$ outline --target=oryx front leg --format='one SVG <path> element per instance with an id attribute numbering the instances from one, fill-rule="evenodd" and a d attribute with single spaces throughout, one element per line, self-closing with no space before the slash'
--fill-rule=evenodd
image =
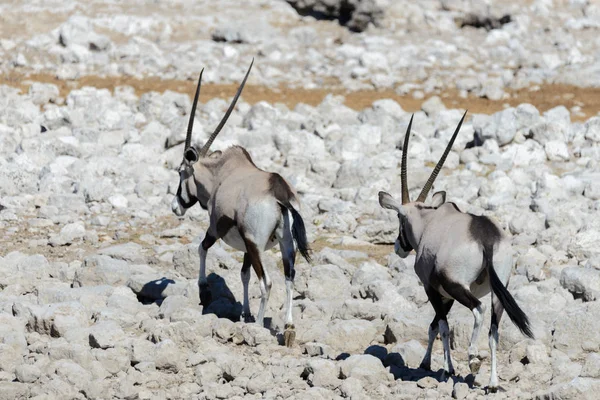
<path id="1" fill-rule="evenodd" d="M 449 337 L 450 335 L 448 323 L 446 318 L 439 321 L 439 326 L 440 334 L 442 341 L 444 352 L 444 374 L 448 377 L 454 374 L 454 369 L 452 363 L 450 349 L 450 344 Z"/>
<path id="2" fill-rule="evenodd" d="M 249 240 L 244 240 L 249 260 L 259 280 L 261 293 L 261 301 L 258 314 L 256 321 L 258 324 L 264 326 L 264 316 L 268 300 L 270 295 L 271 281 L 261 261 L 259 252 L 257 246 Z"/>
<path id="3" fill-rule="evenodd" d="M 427 370 L 431 370 L 431 360 L 433 344 L 438 335 L 439 329 L 439 321 L 436 316 L 430 325 L 428 331 L 428 343 L 425 355 L 419 367 L 419 368 Z"/>
<path id="4" fill-rule="evenodd" d="M 470 343 L 468 350 L 469 366 L 472 374 L 475 375 L 477 374 L 479 370 L 481 365 L 481 361 L 478 355 L 477 343 L 480 331 L 483 323 L 483 319 L 485 312 L 485 306 L 480 303 L 477 307 L 473 308 L 472 311 L 474 318 L 474 326 Z"/>
<path id="5" fill-rule="evenodd" d="M 435 310 L 436 314 L 429 328 L 429 338 L 427 350 L 420 367 L 429 370 L 431 369 L 431 356 L 433 343 L 439 331 L 442 340 L 444 351 L 444 371 L 445 375 L 453 375 L 454 371 L 450 356 L 449 331 L 447 320 L 447 316 L 455 300 L 443 298 L 439 292 L 433 288 L 429 287 L 425 289 L 429 300 Z"/>
<path id="6" fill-rule="evenodd" d="M 279 238 L 280 249 L 282 254 L 285 278 L 286 290 L 285 313 L 285 321 L 284 342 L 287 347 L 292 347 L 296 337 L 295 327 L 293 323 L 292 307 L 295 271 L 294 267 L 295 265 L 296 250 L 292 234 L 292 219 L 289 212 L 284 209 L 282 213 L 284 223 L 281 235 Z"/>
<path id="7" fill-rule="evenodd" d="M 203 307 L 207 307 L 211 303 L 212 299 L 211 293 L 208 284 L 206 276 L 206 258 L 208 249 L 213 246 L 217 239 L 207 232 L 202 242 L 199 247 L 200 268 L 198 282 L 200 302 Z"/>

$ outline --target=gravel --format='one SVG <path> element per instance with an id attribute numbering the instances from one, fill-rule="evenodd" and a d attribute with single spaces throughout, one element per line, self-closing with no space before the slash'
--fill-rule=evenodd
<path id="1" fill-rule="evenodd" d="M 390 97 L 353 110 L 340 95 L 329 94 L 318 105 L 299 104 L 292 109 L 281 103 L 240 101 L 214 146 L 215 150 L 243 144 L 259 168 L 280 173 L 297 188 L 314 255 L 311 266 L 298 258 L 294 297 L 295 347 L 283 347 L 285 285 L 278 248 L 264 253 L 263 261 L 273 280 L 265 327 L 240 321 L 242 290 L 240 275 L 242 255 L 219 241 L 208 253 L 207 271 L 214 302 L 205 309 L 198 303 L 198 248 L 210 220 L 198 206 L 178 220 L 169 209 L 176 187 L 192 93 L 151 86 L 141 91 L 127 85 L 105 90 L 91 78 L 118 79 L 150 76 L 166 80 L 194 80 L 203 65 L 206 84 L 238 82 L 251 57 L 257 57 L 247 90 L 256 85 L 321 88 L 333 79 L 348 91 L 376 88 L 427 99 L 414 116 L 408 178 L 411 197 L 416 197 L 464 110 L 441 94 L 444 89 L 507 103 L 513 91 L 551 83 L 597 87 L 599 10 L 593 2 L 484 4 L 480 2 L 346 1 L 355 5 L 354 15 L 340 26 L 343 1 L 294 3 L 334 4 L 325 20 L 300 14 L 285 0 L 268 0 L 243 7 L 229 0 L 215 4 L 152 5 L 152 13 L 142 12 L 140 5 L 62 4 L 32 8 L 24 3 L 0 5 L 4 23 L 0 31 L 1 73 L 29 74 L 22 91 L 0 84 L 0 312 L 0 399 L 125 398 L 155 399 L 262 398 L 477 398 L 484 395 L 489 372 L 486 334 L 478 342 L 483 366 L 475 378 L 468 373 L 467 348 L 473 324 L 472 315 L 465 307 L 454 306 L 449 319 L 457 377 L 443 383 L 440 374 L 419 369 L 433 312 L 413 269 L 414 255 L 402 260 L 393 253 L 398 219 L 378 206 L 377 194 L 381 189 L 399 194 L 403 134 L 412 115 Z M 536 340 L 526 340 L 506 317 L 501 322 L 498 358 L 501 398 L 532 395 L 538 398 L 591 399 L 600 386 L 600 225 L 597 215 L 600 204 L 600 115 L 587 117 L 563 105 L 547 110 L 522 102 L 491 114 L 470 112 L 433 190 L 444 190 L 462 211 L 493 217 L 512 235 L 516 262 L 509 290 L 531 319 Z M 203 144 L 229 104 L 213 95 L 201 95 L 192 142 Z M 253 277 L 250 284 L 251 310 L 258 310 L 260 287 Z M 40 22 L 11 33 L 16 23 L 35 14 Z M 434 344 L 432 370 L 442 368 L 441 344 Z M 87 85 L 64 86 L 53 78 L 89 80 Z"/>

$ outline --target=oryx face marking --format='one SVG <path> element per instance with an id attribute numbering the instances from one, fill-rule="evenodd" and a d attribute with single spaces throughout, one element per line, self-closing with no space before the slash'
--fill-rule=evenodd
<path id="1" fill-rule="evenodd" d="M 406 219 L 399 214 L 398 213 L 399 223 L 399 234 L 395 242 L 395 247 L 394 245 L 395 252 L 398 256 L 402 258 L 406 258 L 413 249 L 413 246 L 409 243 L 408 238 L 406 231 Z"/>
<path id="2" fill-rule="evenodd" d="M 193 206 L 199 200 L 197 196 L 196 184 L 194 178 L 194 169 L 193 165 L 198 159 L 198 154 L 194 147 L 191 147 L 186 150 L 183 160 L 178 170 L 180 179 L 177 192 L 172 202 L 172 211 L 178 216 L 183 216 L 187 210 Z M 206 209 L 206 205 L 201 202 L 202 207 Z"/>

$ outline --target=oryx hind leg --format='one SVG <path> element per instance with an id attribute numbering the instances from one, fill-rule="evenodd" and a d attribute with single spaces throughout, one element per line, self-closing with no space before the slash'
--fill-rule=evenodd
<path id="1" fill-rule="evenodd" d="M 283 228 L 277 232 L 277 236 L 279 243 L 283 261 L 286 289 L 285 314 L 285 321 L 284 342 L 287 347 L 292 347 L 296 336 L 295 327 L 293 323 L 292 308 L 293 292 L 295 272 L 294 268 L 295 264 L 296 251 L 295 244 L 293 239 L 292 230 L 293 219 L 287 209 L 283 208 L 282 212 Z"/>
<path id="2" fill-rule="evenodd" d="M 258 314 L 256 320 L 257 323 L 264 326 L 264 316 L 268 300 L 270 295 L 271 281 L 262 263 L 257 245 L 245 237 L 244 240 L 248 258 L 259 280 L 261 293 L 261 301 Z"/>
<path id="3" fill-rule="evenodd" d="M 485 307 L 481 302 L 477 307 L 473 308 L 472 311 L 474 318 L 474 326 L 469 346 L 468 351 L 469 366 L 472 374 L 475 375 L 478 373 L 481 366 L 481 360 L 478 353 L 477 343 L 483 322 L 483 318 L 485 313 Z"/>
<path id="4" fill-rule="evenodd" d="M 198 282 L 200 302 L 203 307 L 207 307 L 212 301 L 212 297 L 210 289 L 207 281 L 206 274 L 206 261 L 207 253 L 208 249 L 214 245 L 217 239 L 208 232 L 207 232 L 204 238 L 199 247 L 199 251 L 200 265 Z"/>
<path id="5" fill-rule="evenodd" d="M 249 302 L 249 285 L 251 274 L 251 262 L 248 253 L 245 253 L 244 256 L 243 263 L 241 271 L 241 278 L 243 285 L 243 310 L 242 317 L 245 322 L 254 322 L 251 312 Z"/>
<path id="6" fill-rule="evenodd" d="M 419 367 L 431 371 L 431 359 L 433 344 L 439 332 L 441 334 L 444 350 L 444 370 L 445 374 L 452 375 L 454 372 L 450 356 L 449 339 L 449 331 L 447 321 L 447 315 L 455 300 L 443 298 L 441 294 L 434 289 L 430 287 L 425 289 L 429 300 L 433 307 L 436 313 L 429 327 L 428 336 L 428 346 L 424 357 Z"/>
<path id="7" fill-rule="evenodd" d="M 496 297 L 492 291 L 491 298 L 492 296 L 492 309 L 491 322 L 489 334 L 489 344 L 491 356 L 491 360 L 490 379 L 488 389 L 491 392 L 496 392 L 498 388 L 497 363 L 496 351 L 499 337 L 498 330 L 499 324 L 504 311 L 504 309 L 497 296 Z"/>
<path id="8" fill-rule="evenodd" d="M 460 284 L 449 281 L 442 282 L 443 289 L 453 298 L 461 304 L 468 308 L 472 311 L 474 318 L 474 326 L 468 350 L 469 360 L 469 366 L 472 373 L 477 374 L 481 365 L 481 361 L 478 356 L 477 342 L 483 321 L 483 317 L 485 313 L 485 308 L 476 296 L 466 287 Z"/>

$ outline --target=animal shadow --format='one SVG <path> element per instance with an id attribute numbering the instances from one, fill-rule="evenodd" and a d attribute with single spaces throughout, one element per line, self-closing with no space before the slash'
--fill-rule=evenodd
<path id="1" fill-rule="evenodd" d="M 137 294 L 138 301 L 143 304 L 149 304 L 156 303 L 160 305 L 164 299 L 165 296 L 163 294 L 164 290 L 171 284 L 175 284 L 174 280 L 165 277 L 145 283 L 142 288 Z"/>
<path id="2" fill-rule="evenodd" d="M 242 305 L 235 297 L 229 288 L 224 278 L 214 272 L 207 276 L 207 285 L 200 288 L 200 301 L 203 307 L 202 314 L 214 314 L 220 318 L 227 318 L 234 322 L 239 321 L 242 311 Z"/>
<path id="3" fill-rule="evenodd" d="M 401 354 L 393 352 L 389 353 L 385 347 L 377 345 L 370 345 L 364 352 L 364 354 L 369 354 L 379 359 L 385 367 L 389 367 L 391 372 L 396 380 L 409 381 L 417 381 L 425 377 L 431 377 L 435 379 L 439 382 L 444 382 L 451 378 L 454 384 L 461 382 L 466 383 L 473 388 L 474 375 L 470 374 L 465 377 L 455 375 L 448 378 L 444 376 L 442 369 L 435 371 L 409 367 Z M 343 359 L 349 357 L 348 353 L 342 353 L 336 359 Z"/>

